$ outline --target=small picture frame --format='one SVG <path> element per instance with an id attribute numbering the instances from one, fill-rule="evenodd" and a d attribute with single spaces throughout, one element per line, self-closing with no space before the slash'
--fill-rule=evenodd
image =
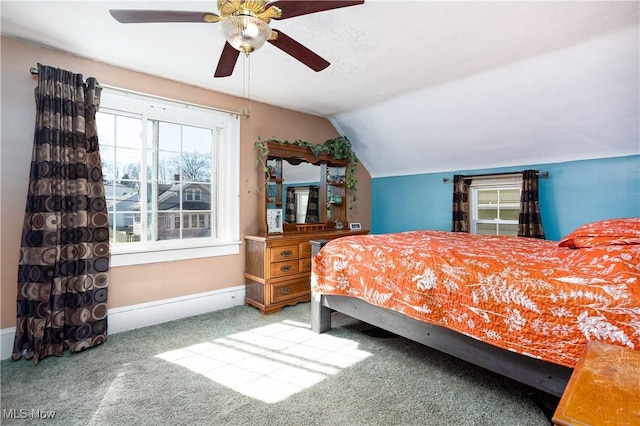
<path id="1" fill-rule="evenodd" d="M 361 223 L 353 222 L 349 224 L 349 229 L 352 230 L 361 230 Z"/>

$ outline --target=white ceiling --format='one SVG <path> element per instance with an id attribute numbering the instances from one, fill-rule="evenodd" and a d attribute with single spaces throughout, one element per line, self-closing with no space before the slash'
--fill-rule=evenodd
<path id="1" fill-rule="evenodd" d="M 268 43 L 251 55 L 251 96 L 256 101 L 328 117 L 340 133 L 349 137 L 357 153 L 373 177 L 533 164 L 640 154 L 640 1 L 598 1 L 526 2 L 394 1 L 366 0 L 366 4 L 277 21 L 270 23 L 332 63 L 326 70 L 316 73 Z M 100 61 L 234 95 L 242 96 L 242 57 L 232 77 L 217 79 L 212 77 L 224 43 L 218 24 L 119 24 L 108 13 L 109 8 L 162 9 L 217 12 L 216 1 L 1 1 L 1 34 L 72 52 Z"/>

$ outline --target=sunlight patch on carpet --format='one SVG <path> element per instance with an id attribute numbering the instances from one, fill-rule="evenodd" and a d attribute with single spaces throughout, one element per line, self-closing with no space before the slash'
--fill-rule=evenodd
<path id="1" fill-rule="evenodd" d="M 237 392 L 266 403 L 275 403 L 318 383 L 330 375 L 334 375 L 371 355 L 370 353 L 358 349 L 358 344 L 348 339 L 311 332 L 309 324 L 286 320 L 281 322 L 230 335 L 210 342 L 205 342 L 156 355 L 156 357 L 187 368 Z"/>

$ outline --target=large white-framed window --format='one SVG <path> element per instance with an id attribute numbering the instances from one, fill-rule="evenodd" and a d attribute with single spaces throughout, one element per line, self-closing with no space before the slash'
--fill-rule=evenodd
<path id="1" fill-rule="evenodd" d="M 233 254 L 239 253 L 239 125 L 237 116 L 199 106 L 123 91 L 104 88 L 102 93 L 100 109 L 96 116 L 110 226 L 111 266 L 117 266 Z"/>
<path id="2" fill-rule="evenodd" d="M 518 174 L 477 179 L 472 182 L 469 189 L 470 213 L 470 232 L 475 234 L 517 236 L 518 232 L 518 221 L 520 205 L 520 198 L 522 187 L 522 176 Z"/>

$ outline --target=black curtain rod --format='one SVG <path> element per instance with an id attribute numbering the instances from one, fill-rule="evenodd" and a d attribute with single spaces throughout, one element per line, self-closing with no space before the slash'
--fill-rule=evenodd
<path id="1" fill-rule="evenodd" d="M 30 67 L 30 73 L 33 75 L 37 75 L 39 74 L 38 67 L 34 65 Z M 97 87 L 104 88 L 112 88 L 109 86 L 104 86 L 98 83 L 97 86 Z"/>
<path id="2" fill-rule="evenodd" d="M 172 102 L 177 102 L 183 104 L 187 104 L 183 101 L 159 96 L 155 96 L 133 91 L 131 90 L 108 85 L 101 85 L 99 82 L 96 86 L 105 89 L 111 89 L 119 91 L 124 92 L 135 94 L 142 95 Z M 233 116 L 239 116 L 248 118 L 251 116 L 248 114 L 243 112 L 239 112 L 217 108 L 205 105 L 195 104 L 191 103 L 188 105 L 193 105 L 199 107 L 217 111 L 227 113 Z M 30 67 L 30 73 L 33 75 L 39 75 L 38 67 L 34 65 Z"/>
<path id="3" fill-rule="evenodd" d="M 524 172 L 503 172 L 501 173 L 490 173 L 470 175 L 462 175 L 463 179 L 469 179 L 486 177 L 497 176 L 502 176 L 522 174 Z M 540 177 L 545 178 L 549 176 L 549 171 L 535 173 Z M 451 181 L 453 179 L 445 177 L 443 180 L 444 183 Z"/>

